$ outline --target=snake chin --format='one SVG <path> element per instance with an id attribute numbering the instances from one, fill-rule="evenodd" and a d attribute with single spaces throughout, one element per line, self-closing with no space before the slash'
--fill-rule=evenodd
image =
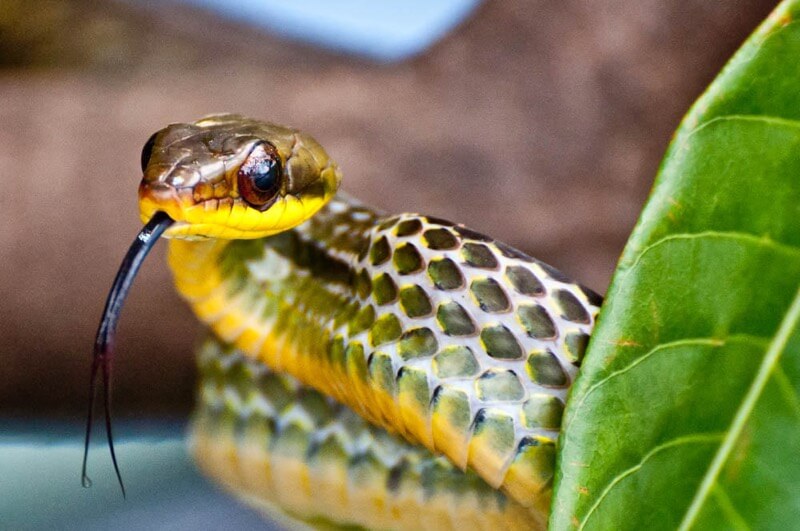
<path id="1" fill-rule="evenodd" d="M 164 237 L 189 240 L 218 239 L 228 240 L 243 239 L 257 239 L 284 232 L 301 224 L 311 217 L 328 202 L 327 196 L 331 191 L 318 196 L 301 199 L 292 195 L 280 197 L 269 209 L 262 212 L 252 208 L 239 201 L 230 198 L 206 200 L 195 204 L 171 200 L 164 201 L 145 193 L 140 196 L 140 217 L 144 224 L 158 212 L 165 212 L 175 223 L 164 233 Z"/>

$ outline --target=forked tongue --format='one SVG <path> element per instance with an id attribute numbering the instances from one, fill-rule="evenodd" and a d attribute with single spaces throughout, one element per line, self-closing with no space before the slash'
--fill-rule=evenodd
<path id="1" fill-rule="evenodd" d="M 95 340 L 90 381 L 90 393 L 85 438 L 84 454 L 82 466 L 82 483 L 84 487 L 90 487 L 92 483 L 87 474 L 87 462 L 92 426 L 98 372 L 102 373 L 104 414 L 107 438 L 113 466 L 124 498 L 125 490 L 116 458 L 113 442 L 110 408 L 110 382 L 115 332 L 120 313 L 127 295 L 138 271 L 145 258 L 163 232 L 174 222 L 166 213 L 159 211 L 147 222 L 131 245 L 122 262 L 109 292 Z"/>

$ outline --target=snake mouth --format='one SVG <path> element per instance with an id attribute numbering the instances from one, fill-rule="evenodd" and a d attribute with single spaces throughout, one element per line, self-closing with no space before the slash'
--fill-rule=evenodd
<path id="1" fill-rule="evenodd" d="M 85 488 L 91 486 L 91 481 L 86 472 L 94 409 L 94 400 L 96 392 L 97 374 L 102 369 L 104 413 L 107 439 L 114 469 L 124 498 L 125 492 L 114 449 L 111 424 L 110 403 L 110 389 L 111 367 L 116 329 L 121 310 L 135 278 L 144 260 L 159 238 L 175 221 L 164 211 L 157 211 L 139 232 L 129 248 L 120 266 L 108 295 L 95 339 L 90 381 L 90 393 L 85 438 L 84 454 L 82 468 L 82 483 Z"/>
<path id="2" fill-rule="evenodd" d="M 250 207 L 240 196 L 228 195 L 220 197 L 203 197 L 191 190 L 178 190 L 162 185 L 156 186 L 144 181 L 139 187 L 139 214 L 143 222 L 147 222 L 159 211 L 167 213 L 175 222 L 164 233 L 164 237 L 188 240 L 201 240 L 211 238 L 229 240 L 246 240 L 266 237 L 288 230 L 304 222 L 330 201 L 337 190 L 339 181 L 335 173 L 330 173 L 293 193 L 280 193 L 270 207 L 263 211 Z"/>

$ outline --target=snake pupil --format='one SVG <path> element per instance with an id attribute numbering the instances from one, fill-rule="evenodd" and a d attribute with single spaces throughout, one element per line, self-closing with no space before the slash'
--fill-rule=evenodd
<path id="1" fill-rule="evenodd" d="M 266 192 L 272 190 L 277 182 L 279 169 L 276 160 L 263 160 L 258 162 L 253 178 L 253 185 L 260 191 L 264 191 Z"/>
<path id="2" fill-rule="evenodd" d="M 279 190 L 282 170 L 279 156 L 275 147 L 267 142 L 259 142 L 254 147 L 245 161 L 240 168 L 238 174 L 238 182 L 240 194 L 247 203 L 259 210 L 263 210 L 270 206 L 276 197 Z"/>

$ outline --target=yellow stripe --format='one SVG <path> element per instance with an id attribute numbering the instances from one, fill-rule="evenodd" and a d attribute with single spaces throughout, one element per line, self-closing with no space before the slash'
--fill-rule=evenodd
<path id="1" fill-rule="evenodd" d="M 202 395 L 192 427 L 191 444 L 196 459 L 202 469 L 250 504 L 290 528 L 307 523 L 319 528 L 333 523 L 364 526 L 371 529 L 423 528 L 440 529 L 544 529 L 543 519 L 520 505 L 489 491 L 484 483 L 482 491 L 469 491 L 466 485 L 475 484 L 477 477 L 464 475 L 424 450 L 397 447 L 397 454 L 389 456 L 389 463 L 366 460 L 359 464 L 358 454 L 334 454 L 318 451 L 309 458 L 306 449 L 311 447 L 315 424 L 294 432 L 287 416 L 295 409 L 294 405 L 285 406 L 285 411 L 268 415 L 232 413 L 228 416 L 214 406 L 213 395 L 227 392 L 220 388 Z M 381 455 L 380 442 L 374 438 L 379 430 L 362 431 L 364 424 L 351 424 L 343 432 L 354 434 L 359 442 L 355 448 L 367 443 L 365 456 Z M 201 357 L 201 373 L 208 379 L 208 366 L 221 359 L 218 347 L 206 342 Z M 406 463 L 407 470 L 389 491 L 386 486 L 393 467 L 393 459 Z M 254 387 L 240 391 L 240 397 L 261 388 L 254 379 L 222 384 Z M 420 482 L 425 469 L 433 481 L 444 480 L 445 486 L 424 488 Z M 329 430 L 342 420 L 332 409 L 321 425 Z M 315 393 L 298 388 L 289 396 L 292 405 L 304 393 Z M 452 491 L 447 486 L 449 481 L 454 487 Z M 462 483 L 451 483 L 461 477 Z M 347 453 L 346 447 L 336 446 Z M 216 385 L 205 381 L 202 385 Z"/>

